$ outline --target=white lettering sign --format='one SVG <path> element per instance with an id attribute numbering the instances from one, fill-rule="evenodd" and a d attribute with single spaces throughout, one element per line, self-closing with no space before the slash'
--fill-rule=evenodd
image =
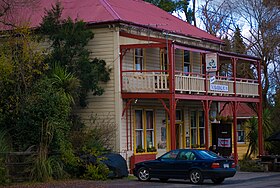
<path id="1" fill-rule="evenodd" d="M 212 72 L 217 71 L 217 54 L 215 53 L 208 53 L 210 54 L 206 54 L 206 71 L 208 72 Z"/>
<path id="2" fill-rule="evenodd" d="M 210 90 L 215 91 L 220 91 L 227 92 L 228 90 L 228 86 L 226 85 L 220 85 L 214 84 L 210 84 Z"/>

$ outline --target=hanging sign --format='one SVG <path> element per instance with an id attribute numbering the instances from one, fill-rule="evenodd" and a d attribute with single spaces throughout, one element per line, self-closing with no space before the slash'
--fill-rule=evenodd
<path id="1" fill-rule="evenodd" d="M 210 84 L 213 84 L 216 80 L 215 76 L 211 76 L 213 77 L 210 77 Z"/>
<path id="2" fill-rule="evenodd" d="M 227 148 L 231 147 L 231 139 L 229 138 L 218 138 L 218 147 L 227 147 Z"/>
<path id="3" fill-rule="evenodd" d="M 212 72 L 217 71 L 217 59 L 218 61 L 217 54 L 215 53 L 208 53 L 210 54 L 206 54 L 206 71 L 208 72 Z"/>

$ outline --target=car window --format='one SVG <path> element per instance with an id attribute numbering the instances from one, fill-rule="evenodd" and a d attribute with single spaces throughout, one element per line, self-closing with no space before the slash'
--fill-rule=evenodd
<path id="1" fill-rule="evenodd" d="M 172 151 L 166 154 L 161 157 L 162 160 L 175 160 L 179 152 L 178 150 L 174 150 L 176 151 Z"/>
<path id="2" fill-rule="evenodd" d="M 196 155 L 191 151 L 182 151 L 179 155 L 178 159 L 183 160 L 196 160 Z"/>
<path id="3" fill-rule="evenodd" d="M 220 157 L 215 153 L 210 151 L 204 150 L 200 150 L 202 151 L 199 151 L 200 156 L 205 159 L 209 159 L 210 158 L 211 159 L 215 159 Z"/>

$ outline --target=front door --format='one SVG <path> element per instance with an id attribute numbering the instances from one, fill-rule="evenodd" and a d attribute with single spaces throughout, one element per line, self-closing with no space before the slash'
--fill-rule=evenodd
<path id="1" fill-rule="evenodd" d="M 182 132 L 183 127 L 181 123 L 176 123 L 176 149 L 180 149 L 183 148 L 183 130 Z"/>
<path id="2" fill-rule="evenodd" d="M 217 146 L 217 150 L 221 156 L 230 156 L 232 152 L 232 124 L 226 123 L 221 123 L 219 124 L 212 124 L 212 145 L 216 145 Z"/>

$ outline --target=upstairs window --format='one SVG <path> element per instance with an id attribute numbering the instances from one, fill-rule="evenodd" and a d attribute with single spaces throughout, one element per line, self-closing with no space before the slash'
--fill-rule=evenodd
<path id="1" fill-rule="evenodd" d="M 168 71 L 168 61 L 167 57 L 168 59 L 167 54 L 167 50 L 165 49 L 161 49 L 160 51 L 160 55 L 161 69 L 163 71 Z M 167 72 L 164 72 L 164 74 L 167 74 Z"/>
<path id="2" fill-rule="evenodd" d="M 183 70 L 185 74 L 191 72 L 190 56 L 190 51 L 184 50 L 184 54 L 182 55 L 184 55 L 183 60 Z"/>
<path id="3" fill-rule="evenodd" d="M 135 70 L 140 71 L 144 69 L 144 50 L 141 48 L 136 48 L 134 51 L 134 58 Z"/>

